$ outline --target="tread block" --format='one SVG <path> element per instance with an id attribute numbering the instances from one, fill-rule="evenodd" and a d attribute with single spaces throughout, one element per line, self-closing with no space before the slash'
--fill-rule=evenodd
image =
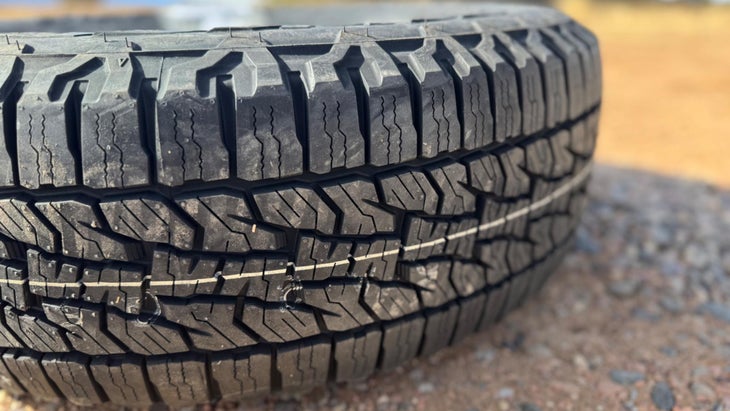
<path id="1" fill-rule="evenodd" d="M 323 280 L 334 277 L 346 277 L 350 271 L 351 262 L 349 260 L 351 250 L 353 246 L 351 241 L 330 241 L 307 235 L 303 235 L 299 238 L 297 250 L 297 256 L 295 260 L 297 277 L 301 280 Z"/>
<path id="2" fill-rule="evenodd" d="M 453 333 L 452 342 L 462 341 L 465 337 L 472 334 L 476 329 L 484 312 L 485 308 L 484 307 L 487 300 L 485 293 L 480 292 L 459 301 L 459 315 L 455 322 L 455 327 Z"/>
<path id="3" fill-rule="evenodd" d="M 46 373 L 66 399 L 73 404 L 83 406 L 89 406 L 103 402 L 104 398 L 100 392 L 88 365 L 88 359 L 82 355 L 76 354 L 51 354 L 43 356 L 41 363 Z"/>
<path id="4" fill-rule="evenodd" d="M 256 180 L 297 175 L 303 173 L 303 150 L 296 131 L 295 117 L 292 113 L 295 107 L 289 84 L 283 77 L 278 62 L 266 47 L 256 48 L 247 48 L 240 70 L 233 73 L 233 84 L 236 97 L 236 156 L 238 177 L 245 180 Z M 256 78 L 253 88 L 248 78 Z M 264 100 L 268 104 L 261 104 Z"/>
<path id="5" fill-rule="evenodd" d="M 480 42 L 470 50 L 485 68 L 485 71 L 488 75 L 494 98 L 494 137 L 496 142 L 502 142 L 509 138 L 519 136 L 522 131 L 522 112 L 519 99 L 519 89 L 515 70 L 496 50 L 496 45 L 493 35 L 484 33 L 481 38 Z"/>
<path id="6" fill-rule="evenodd" d="M 487 265 L 486 276 L 488 284 L 498 284 L 510 275 L 507 257 L 510 241 L 499 238 L 480 245 L 475 252 L 478 259 Z"/>
<path id="7" fill-rule="evenodd" d="M 32 294 L 55 299 L 79 299 L 94 303 L 103 303 L 130 313 L 138 313 L 141 307 L 143 298 L 142 292 L 144 272 L 142 266 L 113 264 L 103 265 L 71 260 L 65 262 L 34 249 L 28 249 L 27 254 L 28 277 Z"/>
<path id="8" fill-rule="evenodd" d="M 419 356 L 429 356 L 449 345 L 456 326 L 459 312 L 459 306 L 455 304 L 451 304 L 448 308 L 427 314 L 425 322 L 423 339 Z"/>
<path id="9" fill-rule="evenodd" d="M 406 221 L 406 233 L 404 241 L 405 246 L 402 258 L 405 261 L 413 261 L 439 255 L 471 256 L 478 224 L 477 220 L 472 218 L 464 218 L 447 221 L 414 217 L 408 217 Z"/>
<path id="10" fill-rule="evenodd" d="M 380 202 L 374 185 L 370 182 L 361 178 L 356 178 L 340 183 L 332 183 L 322 187 L 325 192 L 339 208 L 341 215 L 341 233 L 351 235 L 369 235 L 381 232 L 392 232 L 396 229 L 394 215 L 378 206 Z"/>
<path id="11" fill-rule="evenodd" d="M 187 181 L 214 181 L 229 178 L 229 154 L 221 125 L 221 113 L 225 112 L 223 106 L 231 103 L 220 98 L 217 81 L 242 62 L 242 53 L 225 50 L 211 50 L 200 57 L 186 60 L 172 66 L 161 75 L 164 81 L 156 101 L 157 137 L 156 141 L 157 171 L 159 182 L 169 186 L 178 186 Z"/>
<path id="12" fill-rule="evenodd" d="M 10 368 L 8 368 L 4 362 L 0 358 L 0 389 L 14 396 L 19 396 L 24 394 L 27 392 L 24 387 L 20 384 L 19 380 L 14 376 Z M 7 355 L 3 352 L 3 356 Z"/>
<path id="13" fill-rule="evenodd" d="M 264 220 L 268 223 L 300 230 L 313 230 L 325 234 L 334 234 L 336 222 L 336 215 L 322 198 L 313 189 L 303 186 L 295 186 L 274 191 L 257 193 L 252 196 Z"/>
<path id="14" fill-rule="evenodd" d="M 450 152 L 461 148 L 461 126 L 458 119 L 456 96 L 453 79 L 442 67 L 437 60 L 439 44 L 435 38 L 423 39 L 422 46 L 412 51 L 397 52 L 393 53 L 401 64 L 407 76 L 411 76 L 416 80 L 412 86 L 420 102 L 421 120 L 417 127 L 420 131 L 420 145 L 419 152 L 422 157 L 431 158 L 442 152 Z"/>
<path id="15" fill-rule="evenodd" d="M 522 196 L 528 194 L 531 186 L 531 180 L 529 176 L 525 171 L 526 167 L 525 162 L 525 154 L 523 149 L 519 147 L 514 147 L 499 155 L 499 160 L 502 166 L 504 173 L 505 180 L 504 189 L 500 195 L 509 198 Z"/>
<path id="16" fill-rule="evenodd" d="M 184 300 L 164 298 L 159 301 L 163 317 L 169 321 L 176 323 L 184 327 L 193 344 L 196 348 L 213 351 L 218 351 L 253 345 L 257 342 L 237 324 L 237 310 L 235 302 L 228 300 L 218 300 L 211 297 L 203 297 L 193 300 Z"/>
<path id="17" fill-rule="evenodd" d="M 47 251 L 52 252 L 56 251 L 59 238 L 59 233 L 55 231 L 54 227 L 46 224 L 39 213 L 35 209 L 30 202 L 21 199 L 13 198 L 0 199 L 0 233 L 17 241 L 38 246 Z"/>
<path id="18" fill-rule="evenodd" d="M 449 37 L 445 37 L 437 43 L 437 56 L 447 72 L 451 74 L 456 92 L 457 106 L 459 113 L 459 118 L 462 128 L 462 147 L 466 149 L 473 149 L 486 146 L 494 141 L 493 129 L 494 123 L 490 108 L 490 96 L 487 75 L 477 60 L 461 44 Z"/>
<path id="19" fill-rule="evenodd" d="M 285 288 L 283 302 L 268 304 L 262 304 L 251 301 L 244 302 L 241 322 L 267 342 L 285 342 L 298 340 L 302 338 L 314 336 L 322 332 L 319 327 L 314 313 L 314 309 L 298 302 L 301 290 L 294 288 Z"/>
<path id="20" fill-rule="evenodd" d="M 97 216 L 96 211 L 92 205 L 74 200 L 61 200 L 56 201 L 37 203 L 36 206 L 56 228 L 61 234 L 62 251 L 64 255 L 72 257 L 98 261 L 107 259 L 112 260 L 129 261 L 134 260 L 142 254 L 138 244 L 126 239 L 119 238 L 102 229 L 103 219 Z"/>
<path id="21" fill-rule="evenodd" d="M 99 203 L 100 207 L 113 231 L 119 234 L 145 242 L 151 242 L 168 244 L 184 250 L 190 250 L 193 246 L 195 235 L 195 227 L 189 223 L 179 214 L 162 200 L 149 196 L 140 196 L 139 198 L 121 199 Z"/>
<path id="22" fill-rule="evenodd" d="M 24 312 L 18 311 L 6 305 L 3 310 L 6 325 L 17 337 L 21 338 L 24 344 L 34 351 L 43 352 L 67 352 L 71 350 L 67 344 L 63 334 L 65 334 L 60 327 L 48 321 L 37 311 L 32 311 Z"/>
<path id="23" fill-rule="evenodd" d="M 376 43 L 360 43 L 360 50 L 364 60 L 371 64 L 362 64 L 359 68 L 359 73 L 367 99 L 367 103 L 362 105 L 368 115 L 369 138 L 366 142 L 369 146 L 369 163 L 377 166 L 381 166 L 403 162 L 417 158 L 418 138 L 413 122 L 413 114 L 409 88 L 408 84 L 387 52 Z"/>
<path id="24" fill-rule="evenodd" d="M 569 132 L 565 130 L 562 130 L 551 136 L 548 140 L 555 159 L 554 166 L 552 172 L 548 177 L 558 178 L 568 176 L 574 169 L 575 160 L 574 156 L 570 150 L 571 140 L 571 136 Z"/>
<path id="25" fill-rule="evenodd" d="M 456 291 L 451 285 L 451 279 L 452 261 L 433 261 L 423 264 L 417 263 L 401 264 L 398 278 L 416 286 L 422 304 L 426 307 L 437 307 L 443 305 L 457 297 Z"/>
<path id="26" fill-rule="evenodd" d="M 74 304 L 64 303 L 60 305 L 48 302 L 42 302 L 43 310 L 49 320 L 67 330 L 65 335 L 75 349 L 86 354 L 95 355 L 121 354 L 126 352 L 125 347 L 121 346 L 104 331 L 103 326 L 104 322 L 103 315 L 95 306 L 87 304 Z"/>
<path id="27" fill-rule="evenodd" d="M 19 181 L 22 186 L 32 189 L 36 189 L 46 186 L 62 187 L 73 186 L 80 182 L 77 178 L 77 163 L 81 161 L 71 142 L 81 140 L 80 136 L 83 132 L 77 124 L 84 92 L 97 78 L 101 81 L 105 76 L 102 70 L 97 70 L 104 65 L 102 58 L 86 54 L 80 54 L 63 63 L 40 70 L 24 91 L 17 104 L 17 137 Z"/>
<path id="28" fill-rule="evenodd" d="M 17 128 L 17 124 L 8 125 L 6 132 L 6 124 L 8 120 L 5 113 L 12 112 L 15 104 L 13 96 L 19 88 L 19 81 L 22 76 L 22 60 L 16 56 L 8 56 L 0 57 L 0 78 L 4 79 L 0 85 L 0 112 L 5 112 L 0 117 L 0 187 L 13 187 L 17 180 L 15 162 L 16 154 L 12 148 L 12 141 L 16 138 L 14 134 Z"/>
<path id="29" fill-rule="evenodd" d="M 249 398 L 256 396 L 268 394 L 272 388 L 271 374 L 272 360 L 269 352 L 263 351 L 254 351 L 231 355 L 211 356 L 211 374 L 218 387 L 223 400 L 232 401 L 239 400 L 243 397 Z"/>
<path id="30" fill-rule="evenodd" d="M 381 369 L 385 371 L 390 371 L 412 359 L 417 356 L 423 335 L 425 320 L 422 316 L 410 318 L 404 321 L 388 323 L 383 326 L 383 337 L 379 364 Z"/>
<path id="31" fill-rule="evenodd" d="M 487 273 L 484 265 L 470 262 L 455 260 L 451 271 L 451 284 L 458 295 L 462 297 L 467 297 L 482 290 L 487 284 Z"/>
<path id="32" fill-rule="evenodd" d="M 25 265 L 8 261 L 0 263 L 0 298 L 5 302 L 20 310 L 26 310 L 30 304 L 30 291 L 28 285 L 28 276 Z"/>
<path id="33" fill-rule="evenodd" d="M 37 400 L 49 401 L 53 401 L 57 399 L 59 395 L 55 388 L 55 385 L 48 377 L 41 362 L 39 354 L 31 352 L 25 352 L 21 353 L 16 351 L 6 351 L 2 356 L 2 361 L 9 371 L 11 376 L 15 377 L 16 381 L 22 385 L 25 391 Z"/>
<path id="34" fill-rule="evenodd" d="M 367 282 L 361 298 L 363 304 L 369 308 L 380 320 L 393 320 L 415 312 L 419 309 L 419 303 L 417 294 L 415 290 L 401 286 L 391 285 L 381 285 L 374 282 Z"/>
<path id="35" fill-rule="evenodd" d="M 142 140 L 140 130 L 142 126 L 137 98 L 141 83 L 135 73 L 135 66 L 129 53 L 106 54 L 104 70 L 108 72 L 98 95 L 86 96 L 82 99 L 80 120 L 81 128 L 81 161 L 84 185 L 94 188 L 126 188 L 148 184 L 150 180 L 150 157 Z"/>
<path id="36" fill-rule="evenodd" d="M 196 295 L 221 295 L 238 296 L 245 292 L 248 287 L 252 287 L 263 281 L 271 282 L 282 280 L 288 273 L 287 260 L 282 257 L 266 257 L 252 256 L 244 258 L 228 257 L 223 257 L 215 255 L 179 253 L 173 250 L 158 249 L 153 252 L 153 258 L 149 288 L 154 295 L 184 297 Z"/>
<path id="37" fill-rule="evenodd" d="M 326 289 L 304 289 L 302 299 L 304 303 L 316 308 L 327 331 L 344 331 L 362 326 L 373 322 L 373 318 L 367 313 L 359 303 L 359 297 L 361 292 L 361 288 L 360 284 L 353 284 L 335 283 L 327 286 Z"/>
<path id="38" fill-rule="evenodd" d="M 566 72 L 565 77 L 569 107 L 569 115 L 572 119 L 577 117 L 587 108 L 586 95 L 586 91 L 583 86 L 584 82 L 584 76 L 582 67 L 580 57 L 575 46 L 571 44 L 553 28 L 541 28 L 539 32 L 546 46 L 552 50 L 563 61 Z"/>
<path id="39" fill-rule="evenodd" d="M 144 372 L 144 365 L 141 358 L 132 356 L 128 356 L 123 359 L 107 358 L 99 357 L 92 359 L 89 367 L 96 383 L 102 388 L 105 394 L 110 401 L 116 404 L 124 404 L 128 407 L 145 407 L 154 402 L 154 400 L 146 384 L 147 379 Z"/>
<path id="40" fill-rule="evenodd" d="M 156 316 L 133 316 L 113 310 L 108 310 L 106 318 L 106 327 L 108 332 L 128 348 L 132 352 L 145 355 L 160 355 L 188 351 L 189 347 L 183 338 L 181 330 L 177 325 Z"/>
<path id="41" fill-rule="evenodd" d="M 505 188 L 506 180 L 499 161 L 498 157 L 488 154 L 484 154 L 471 158 L 466 164 L 469 175 L 469 184 L 472 188 L 485 193 L 499 195 L 504 192 Z"/>
<path id="42" fill-rule="evenodd" d="M 553 127 L 557 124 L 567 119 L 568 113 L 568 98 L 566 80 L 566 68 L 562 59 L 558 56 L 542 42 L 542 37 L 537 30 L 533 29 L 527 31 L 526 35 L 521 40 L 522 45 L 536 60 L 541 71 L 544 89 L 546 126 Z"/>
<path id="43" fill-rule="evenodd" d="M 202 233 L 202 247 L 203 251 L 228 252 L 247 252 L 253 250 L 275 250 L 281 248 L 284 244 L 283 234 L 277 230 L 259 226 L 255 221 L 252 212 L 243 197 L 224 194 L 212 194 L 204 196 L 182 197 L 175 200 L 198 224 Z"/>
<path id="44" fill-rule="evenodd" d="M 337 168 L 351 168 L 365 164 L 365 140 L 357 121 L 347 120 L 359 118 L 357 97 L 350 77 L 345 72 L 345 65 L 350 54 L 360 50 L 345 43 L 335 43 L 327 53 L 311 59 L 302 65 L 302 79 L 307 92 L 309 170 L 315 173 L 322 174 Z"/>
<path id="45" fill-rule="evenodd" d="M 334 348 L 335 374 L 335 381 L 340 382 L 361 381 L 367 378 L 375 372 L 381 345 L 382 333 L 379 329 L 369 329 L 349 335 L 342 335 L 335 338 Z"/>
<path id="46" fill-rule="evenodd" d="M 304 342 L 300 344 L 278 347 L 276 355 L 276 367 L 281 379 L 281 388 L 284 390 L 298 390 L 305 391 L 314 387 L 323 385 L 327 382 L 328 378 L 330 363 L 331 343 L 324 341 L 320 342 Z"/>
<path id="47" fill-rule="evenodd" d="M 487 300 L 484 306 L 483 314 L 477 327 L 477 330 L 482 331 L 499 320 L 503 316 L 505 304 L 509 293 L 510 282 L 504 282 L 498 287 L 490 289 L 487 294 Z"/>
<path id="48" fill-rule="evenodd" d="M 519 78 L 518 84 L 520 93 L 520 100 L 522 115 L 522 134 L 527 135 L 535 133 L 545 126 L 545 117 L 546 111 L 542 80 L 539 67 L 535 59 L 516 41 L 506 34 L 502 33 L 495 33 L 497 52 L 501 54 L 505 60 L 514 66 L 516 74 Z"/>
<path id="49" fill-rule="evenodd" d="M 384 199 L 385 203 L 393 207 L 406 211 L 419 211 L 431 215 L 437 214 L 440 196 L 437 191 L 431 184 L 425 174 L 418 171 L 406 171 L 385 176 L 378 178 L 380 186 L 384 195 Z"/>
<path id="50" fill-rule="evenodd" d="M 367 277 L 385 281 L 389 281 L 394 278 L 399 258 L 401 243 L 400 239 L 381 239 L 372 241 L 356 242 L 352 255 L 354 262 L 351 266 L 350 275 L 357 277 Z"/>
<path id="51" fill-rule="evenodd" d="M 186 355 L 159 357 L 153 357 L 147 360 L 147 373 L 153 386 L 155 387 L 163 402 L 172 407 L 177 407 L 200 403 L 206 403 L 211 400 L 209 384 L 207 376 L 205 357 L 193 354 Z"/>

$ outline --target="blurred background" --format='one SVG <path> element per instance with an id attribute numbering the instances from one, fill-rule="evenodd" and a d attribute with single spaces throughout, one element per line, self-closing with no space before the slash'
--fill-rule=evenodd
<path id="1" fill-rule="evenodd" d="M 601 162 L 650 170 L 670 175 L 699 179 L 726 187 L 730 185 L 730 89 L 730 48 L 726 45 L 730 36 L 730 0 L 651 1 L 567 0 L 545 0 L 583 23 L 596 32 L 601 41 L 604 64 L 604 106 L 597 157 Z M 214 27 L 262 25 L 287 14 L 287 7 L 312 4 L 326 8 L 327 0 L 0 0 L 0 33 L 33 29 L 48 31 L 109 31 L 117 29 L 209 29 Z M 74 16 L 66 21 L 57 21 L 58 16 Z"/>

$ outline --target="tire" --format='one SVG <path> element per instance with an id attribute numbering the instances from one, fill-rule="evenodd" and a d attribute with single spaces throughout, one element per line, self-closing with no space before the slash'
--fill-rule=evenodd
<path id="1" fill-rule="evenodd" d="M 38 400 L 61 397 L 81 406 L 106 402 L 138 407 L 161 401 L 174 406 L 309 389 L 326 383 L 357 380 L 434 352 L 490 324 L 537 292 L 567 250 L 583 209 L 597 130 L 601 89 L 600 57 L 595 36 L 552 8 L 491 5 L 485 13 L 426 22 L 364 26 L 217 30 L 187 33 L 137 32 L 88 35 L 12 34 L 0 57 L 2 122 L 0 144 L 0 346 L 0 387 L 14 394 L 28 393 Z"/>

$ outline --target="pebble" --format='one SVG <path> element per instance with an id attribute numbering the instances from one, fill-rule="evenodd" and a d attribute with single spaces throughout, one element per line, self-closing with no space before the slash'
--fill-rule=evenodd
<path id="1" fill-rule="evenodd" d="M 488 364 L 492 362 L 494 359 L 496 355 L 495 351 L 492 349 L 483 349 L 476 351 L 475 356 L 478 360 Z"/>
<path id="2" fill-rule="evenodd" d="M 660 299 L 659 303 L 662 308 L 668 312 L 672 314 L 679 314 L 683 312 L 685 308 L 685 304 L 681 299 L 674 296 L 664 296 Z"/>
<path id="3" fill-rule="evenodd" d="M 627 279 L 614 281 L 609 284 L 608 289 L 610 293 L 614 296 L 618 298 L 623 299 L 629 298 L 637 294 L 641 288 L 643 284 L 642 280 L 635 278 Z"/>
<path id="4" fill-rule="evenodd" d="M 616 369 L 610 371 L 610 378 L 615 382 L 622 385 L 632 385 L 636 383 L 645 379 L 645 375 L 641 372 L 628 370 L 620 370 Z"/>
<path id="5" fill-rule="evenodd" d="M 513 389 L 508 387 L 503 387 L 505 388 L 501 388 L 496 395 L 500 398 L 512 398 L 514 395 L 514 391 Z"/>
<path id="6" fill-rule="evenodd" d="M 730 323 L 730 306 L 717 302 L 708 302 L 701 305 L 698 309 L 698 313 L 703 314 L 708 314 L 718 319 L 727 323 Z"/>
<path id="7" fill-rule="evenodd" d="M 541 408 L 536 405 L 532 403 L 526 402 L 519 404 L 519 410 L 522 411 L 542 411 Z"/>
<path id="8" fill-rule="evenodd" d="M 670 386 L 665 382 L 657 382 L 653 387 L 651 391 L 651 397 L 652 401 L 656 407 L 660 410 L 665 411 L 671 411 L 674 407 L 676 403 L 675 397 L 673 392 Z"/>
<path id="9" fill-rule="evenodd" d="M 418 389 L 419 393 L 430 393 L 434 391 L 435 387 L 433 383 L 429 382 L 425 382 L 418 385 Z"/>
<path id="10" fill-rule="evenodd" d="M 695 399 L 700 400 L 713 400 L 716 398 L 716 394 L 714 390 L 706 384 L 696 381 L 690 384 L 690 390 Z"/>
<path id="11" fill-rule="evenodd" d="M 574 355 L 572 360 L 575 367 L 579 369 L 580 370 L 589 370 L 590 366 L 590 365 L 586 357 L 581 354 L 577 354 L 575 355 Z"/>

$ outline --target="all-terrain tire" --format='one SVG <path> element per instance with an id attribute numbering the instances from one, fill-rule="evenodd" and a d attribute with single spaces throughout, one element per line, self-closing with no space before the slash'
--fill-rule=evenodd
<path id="1" fill-rule="evenodd" d="M 490 6 L 481 14 L 401 24 L 220 30 L 181 33 L 137 32 L 86 35 L 10 34 L 0 51 L 0 387 L 12 393 L 29 393 L 38 400 L 61 397 L 82 406 L 107 402 L 133 406 L 162 402 L 179 405 L 306 389 L 333 381 L 357 380 L 437 350 L 489 325 L 537 291 L 566 251 L 583 208 L 596 135 L 601 89 L 600 57 L 595 36 L 562 14 L 546 7 Z"/>

